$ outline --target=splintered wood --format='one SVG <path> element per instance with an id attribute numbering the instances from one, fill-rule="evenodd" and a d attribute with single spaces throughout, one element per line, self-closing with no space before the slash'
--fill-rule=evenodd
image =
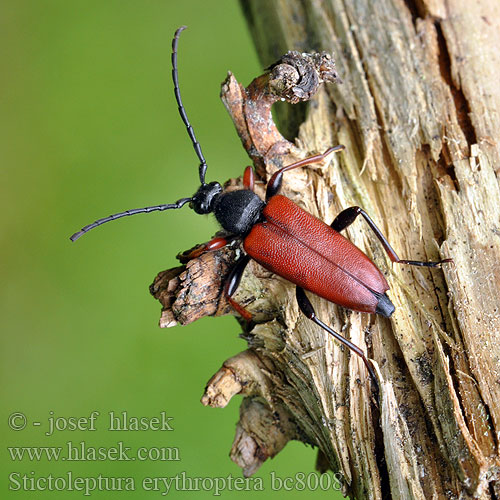
<path id="1" fill-rule="evenodd" d="M 319 447 L 318 468 L 342 473 L 344 493 L 357 498 L 499 498 L 500 388 L 500 144 L 500 87 L 497 80 L 500 63 L 500 3 L 484 0 L 471 3 L 438 0 L 369 2 L 241 0 L 265 67 L 287 50 L 294 49 L 245 88 L 230 73 L 223 85 L 221 97 L 262 182 L 280 167 L 342 143 L 346 151 L 322 163 L 285 174 L 283 194 L 328 224 L 346 206 L 361 205 L 375 220 L 401 258 L 426 260 L 453 259 L 454 263 L 440 270 L 394 266 L 364 223 L 356 221 L 347 231 L 348 237 L 377 263 L 390 285 L 389 296 L 397 308 L 390 320 L 345 310 L 310 295 L 317 316 L 366 352 L 378 372 L 380 392 L 376 398 L 363 361 L 343 348 L 298 312 L 293 285 L 252 263 L 246 270 L 235 299 L 254 315 L 251 325 L 240 321 L 249 349 L 226 361 L 208 383 L 202 403 L 223 408 L 236 393 L 244 396 L 231 457 L 249 476 L 293 438 Z M 205 315 L 234 314 L 221 292 L 231 265 L 242 250 L 236 245 L 203 255 L 178 268 L 160 273 L 151 289 L 163 306 L 161 327 L 187 323 Z M 285 140 L 272 119 L 271 105 L 283 99 L 289 102 L 313 99 L 294 143 Z M 327 52 L 308 55 L 312 41 Z M 225 189 L 241 187 L 241 180 L 232 180 Z M 256 192 L 264 197 L 264 183 L 258 182 Z"/>

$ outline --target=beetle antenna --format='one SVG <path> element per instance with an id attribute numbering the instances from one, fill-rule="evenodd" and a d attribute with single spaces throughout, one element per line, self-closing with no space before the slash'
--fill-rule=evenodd
<path id="1" fill-rule="evenodd" d="M 182 100 L 179 87 L 177 63 L 177 50 L 178 40 L 181 32 L 187 28 L 187 26 L 181 26 L 176 31 L 172 43 L 172 54 L 171 58 L 172 62 L 172 76 L 175 96 L 178 106 L 179 113 L 187 129 L 188 134 L 193 144 L 194 149 L 200 161 L 199 170 L 200 183 L 205 186 L 205 175 L 207 168 L 207 164 L 201 149 L 201 146 L 197 140 L 193 129 L 188 119 Z"/>
<path id="2" fill-rule="evenodd" d="M 70 238 L 71 241 L 75 241 L 83 235 L 96 227 L 108 222 L 114 220 L 127 216 L 129 216 L 141 213 L 147 213 L 155 211 L 163 211 L 169 209 L 176 209 L 180 208 L 186 203 L 191 201 L 191 198 L 183 198 L 172 204 L 165 204 L 141 208 L 128 210 L 100 219 L 84 227 L 79 231 L 73 234 Z"/>

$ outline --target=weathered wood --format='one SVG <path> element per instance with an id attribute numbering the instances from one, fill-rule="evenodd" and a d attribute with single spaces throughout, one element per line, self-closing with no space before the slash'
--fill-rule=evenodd
<path id="1" fill-rule="evenodd" d="M 236 298 L 254 312 L 256 325 L 245 333 L 250 350 L 229 360 L 210 382 L 203 403 L 222 407 L 237 390 L 245 396 L 240 429 L 232 455 L 249 475 L 268 457 L 282 449 L 283 439 L 298 439 L 319 446 L 322 466 L 342 472 L 345 492 L 357 498 L 494 498 L 499 496 L 500 388 L 500 167 L 500 86 L 497 81 L 500 64 L 500 4 L 495 0 L 468 2 L 436 0 L 405 1 L 247 0 L 241 1 L 264 67 L 288 51 L 324 50 L 333 54 L 343 85 L 330 85 L 313 99 L 294 147 L 277 133 L 263 154 L 254 154 L 264 142 L 248 133 L 234 94 L 242 90 L 230 77 L 223 88 L 223 97 L 247 150 L 267 177 L 278 166 L 342 143 L 347 150 L 327 164 L 286 173 L 284 190 L 289 197 L 328 223 L 345 207 L 359 205 L 369 212 L 402 258 L 429 260 L 451 257 L 455 262 L 439 271 L 392 265 L 377 240 L 361 220 L 346 230 L 350 239 L 373 258 L 386 274 L 396 311 L 390 320 L 344 310 L 312 297 L 318 316 L 365 350 L 375 362 L 380 376 L 379 406 L 373 400 L 370 381 L 362 361 L 342 348 L 298 313 L 292 285 L 254 265 L 249 266 Z M 247 411 L 253 413 L 252 429 L 247 428 Z M 269 420 L 272 409 L 278 417 Z"/>

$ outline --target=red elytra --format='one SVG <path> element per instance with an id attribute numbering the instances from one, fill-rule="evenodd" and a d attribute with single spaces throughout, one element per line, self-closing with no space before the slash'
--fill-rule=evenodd
<path id="1" fill-rule="evenodd" d="M 384 294 L 389 288 L 385 277 L 370 259 L 350 241 L 322 221 L 302 209 L 285 196 L 275 195 L 268 202 L 263 211 L 265 222 L 255 224 L 243 242 L 244 249 L 251 257 L 265 268 L 285 278 L 295 284 L 331 302 L 356 311 L 375 314 L 378 300 L 373 292 Z"/>

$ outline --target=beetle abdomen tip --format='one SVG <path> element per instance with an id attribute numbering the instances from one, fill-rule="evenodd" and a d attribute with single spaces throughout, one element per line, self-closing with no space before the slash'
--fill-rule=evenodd
<path id="1" fill-rule="evenodd" d="M 376 307 L 376 313 L 381 315 L 385 317 L 390 317 L 393 313 L 395 311 L 395 307 L 387 295 L 385 293 L 379 295 L 379 300 Z"/>

